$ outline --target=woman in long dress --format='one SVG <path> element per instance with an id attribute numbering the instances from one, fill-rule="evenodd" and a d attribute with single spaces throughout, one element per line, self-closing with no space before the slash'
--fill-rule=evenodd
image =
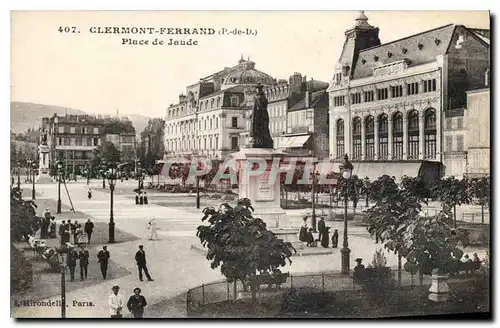
<path id="1" fill-rule="evenodd" d="M 149 221 L 148 225 L 149 235 L 149 240 L 154 240 L 158 239 L 157 229 L 156 224 L 156 220 L 157 219 L 153 218 Z"/>

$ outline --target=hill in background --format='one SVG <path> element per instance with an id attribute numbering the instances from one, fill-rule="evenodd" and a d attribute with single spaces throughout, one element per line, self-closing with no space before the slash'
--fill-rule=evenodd
<path id="1" fill-rule="evenodd" d="M 55 113 L 59 115 L 69 114 L 80 115 L 93 115 L 93 113 L 88 113 L 78 109 L 68 108 L 57 106 L 40 104 L 25 102 L 11 102 L 10 111 L 10 130 L 16 134 L 25 132 L 29 128 L 36 129 L 40 128 L 42 117 L 50 117 Z M 136 135 L 139 137 L 141 133 L 147 125 L 149 118 L 140 114 L 125 114 L 119 116 L 128 117 L 131 121 L 136 131 Z"/>

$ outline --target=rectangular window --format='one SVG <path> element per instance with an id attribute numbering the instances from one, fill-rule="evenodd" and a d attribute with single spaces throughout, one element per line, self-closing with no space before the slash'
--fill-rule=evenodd
<path id="1" fill-rule="evenodd" d="M 353 159 L 361 159 L 362 149 L 361 137 L 358 137 L 354 136 L 353 145 Z"/>
<path id="2" fill-rule="evenodd" d="M 352 104 L 356 104 L 361 103 L 361 93 L 358 92 L 358 93 L 351 94 L 351 100 Z"/>
<path id="3" fill-rule="evenodd" d="M 393 136 L 393 158 L 399 160 L 403 159 L 403 136 L 395 136 L 397 135 Z"/>
<path id="4" fill-rule="evenodd" d="M 75 127 L 70 127 L 70 132 L 71 134 L 75 134 Z"/>
<path id="5" fill-rule="evenodd" d="M 233 128 L 237 128 L 238 126 L 238 118 L 236 117 L 232 117 L 232 126 Z"/>
<path id="6" fill-rule="evenodd" d="M 342 73 L 337 73 L 335 76 L 335 80 L 336 84 L 340 84 L 341 82 L 342 77 Z"/>
<path id="7" fill-rule="evenodd" d="M 365 159 L 368 160 L 373 160 L 374 158 L 374 136 L 372 135 L 366 137 L 366 144 L 365 142 L 366 150 L 365 149 L 366 153 Z"/>
<path id="8" fill-rule="evenodd" d="M 464 139 L 463 135 L 458 135 L 457 138 L 457 149 L 455 150 L 459 151 L 463 151 L 464 149 Z"/>
<path id="9" fill-rule="evenodd" d="M 343 135 L 341 138 L 337 136 L 337 158 L 343 158 L 344 154 L 345 154 L 344 145 L 344 140 Z"/>
<path id="10" fill-rule="evenodd" d="M 374 91 L 372 90 L 370 91 L 365 91 L 364 94 L 364 102 L 370 102 L 374 101 Z"/>
<path id="11" fill-rule="evenodd" d="M 452 136 L 446 136 L 445 140 L 446 142 L 446 147 L 445 151 L 448 152 L 454 151 L 453 150 L 453 141 Z"/>
<path id="12" fill-rule="evenodd" d="M 436 155 L 436 134 L 426 134 L 425 137 L 425 158 L 430 159 L 434 159 Z"/>
<path id="13" fill-rule="evenodd" d="M 407 95 L 414 95 L 419 93 L 418 82 L 414 82 L 416 83 L 408 83 L 407 86 Z"/>
<path id="14" fill-rule="evenodd" d="M 93 132 L 95 134 L 99 134 L 99 128 L 98 127 L 94 127 Z"/>
<path id="15" fill-rule="evenodd" d="M 58 145 L 62 145 L 62 137 L 58 137 Z"/>
<path id="16" fill-rule="evenodd" d="M 218 144 L 219 146 L 219 138 L 217 135 L 215 138 L 215 148 L 218 149 L 219 148 Z"/>
<path id="17" fill-rule="evenodd" d="M 334 105 L 335 107 L 344 106 L 345 104 L 345 97 L 343 96 L 335 96 L 334 99 Z"/>
<path id="18" fill-rule="evenodd" d="M 239 101 L 239 97 L 237 96 L 233 96 L 231 99 L 231 107 L 238 107 L 240 102 Z"/>
<path id="19" fill-rule="evenodd" d="M 98 146 L 99 144 L 98 140 L 100 139 L 97 138 L 93 138 L 93 146 Z"/>
<path id="20" fill-rule="evenodd" d="M 388 137 L 386 136 L 379 136 L 379 144 L 378 159 L 388 159 Z"/>
<path id="21" fill-rule="evenodd" d="M 429 92 L 436 91 L 436 79 L 431 79 L 429 80 L 424 80 L 423 83 L 423 92 Z"/>
<path id="22" fill-rule="evenodd" d="M 64 127 L 59 126 L 58 129 L 58 133 L 63 134 L 64 132 Z"/>
<path id="23" fill-rule="evenodd" d="M 388 88 L 384 88 L 380 89 L 377 89 L 377 100 L 384 100 L 388 98 Z"/>
<path id="24" fill-rule="evenodd" d="M 457 120 L 457 129 L 462 129 L 463 127 L 463 118 L 459 117 Z"/>
<path id="25" fill-rule="evenodd" d="M 392 98 L 402 97 L 403 95 L 403 89 L 402 85 L 397 85 L 399 86 L 391 86 L 391 92 Z"/>
<path id="26" fill-rule="evenodd" d="M 419 135 L 408 135 L 408 159 L 418 159 L 419 151 Z"/>
<path id="27" fill-rule="evenodd" d="M 232 137 L 231 138 L 231 148 L 232 150 L 236 150 L 238 147 L 238 137 L 234 136 Z"/>

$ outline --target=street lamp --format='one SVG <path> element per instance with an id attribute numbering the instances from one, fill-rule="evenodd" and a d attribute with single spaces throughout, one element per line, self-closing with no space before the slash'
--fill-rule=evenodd
<path id="1" fill-rule="evenodd" d="M 349 186 L 348 184 L 351 177 L 353 167 L 348 158 L 348 154 L 345 154 L 343 163 L 341 167 L 342 175 L 344 182 L 344 225 L 343 246 L 341 250 L 341 274 L 349 274 L 350 269 L 349 268 L 350 249 L 349 249 L 347 233 L 348 227 L 348 192 Z"/>
<path id="2" fill-rule="evenodd" d="M 110 163 L 109 167 L 110 167 L 108 174 L 108 182 L 110 189 L 110 210 L 109 231 L 109 239 L 108 243 L 115 243 L 115 227 L 114 218 L 113 207 L 114 199 L 113 199 L 117 176 L 116 175 L 116 163 Z"/>
<path id="3" fill-rule="evenodd" d="M 366 200 L 366 207 L 370 206 L 369 205 L 369 192 L 368 187 L 369 189 L 370 179 L 367 177 L 365 177 L 363 181 L 364 183 L 365 194 Z"/>
<path id="4" fill-rule="evenodd" d="M 317 161 L 315 160 L 313 164 L 313 168 L 312 187 L 311 191 L 312 197 L 312 223 L 313 231 L 317 233 L 317 228 L 316 207 L 316 185 L 320 174 L 316 170 Z"/>
<path id="5" fill-rule="evenodd" d="M 67 259 L 67 252 L 66 248 L 62 248 L 66 246 L 63 246 L 58 250 L 57 257 L 60 266 L 61 280 L 61 318 L 66 318 L 66 293 L 65 278 L 65 274 Z"/>
<path id="6" fill-rule="evenodd" d="M 31 164 L 34 162 L 30 159 L 27 159 L 26 164 L 27 162 L 27 182 L 31 182 Z"/>
<path id="7" fill-rule="evenodd" d="M 17 171 L 18 175 L 17 173 L 17 187 L 20 191 L 20 164 L 21 166 L 20 162 L 17 162 L 17 169 L 18 167 Z"/>
<path id="8" fill-rule="evenodd" d="M 106 187 L 105 181 L 106 177 L 107 164 L 106 161 L 102 161 L 101 163 L 101 167 L 100 172 L 102 176 L 102 188 L 105 189 Z"/>
<path id="9" fill-rule="evenodd" d="M 35 200 L 35 177 L 36 163 L 34 160 L 32 164 L 31 163 L 32 173 L 32 200 Z"/>
<path id="10" fill-rule="evenodd" d="M 57 208 L 57 212 L 55 213 L 60 214 L 61 212 L 61 178 L 62 170 L 63 164 L 62 166 L 62 161 L 59 159 L 57 163 L 58 182 L 58 195 Z"/>

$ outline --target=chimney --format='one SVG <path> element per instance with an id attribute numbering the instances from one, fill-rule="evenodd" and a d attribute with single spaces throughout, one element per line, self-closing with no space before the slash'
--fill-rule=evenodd
<path id="1" fill-rule="evenodd" d="M 179 97 L 179 103 L 183 103 L 185 101 L 186 97 L 184 94 L 180 94 Z"/>
<path id="2" fill-rule="evenodd" d="M 296 72 L 291 76 L 290 77 L 289 81 L 291 92 L 289 93 L 294 94 L 301 94 L 302 86 L 302 76 L 300 73 Z"/>
<path id="3" fill-rule="evenodd" d="M 311 89 L 309 85 L 310 84 L 306 82 L 305 87 L 306 88 L 305 93 L 305 107 L 308 108 L 311 106 L 312 98 L 312 94 Z"/>

